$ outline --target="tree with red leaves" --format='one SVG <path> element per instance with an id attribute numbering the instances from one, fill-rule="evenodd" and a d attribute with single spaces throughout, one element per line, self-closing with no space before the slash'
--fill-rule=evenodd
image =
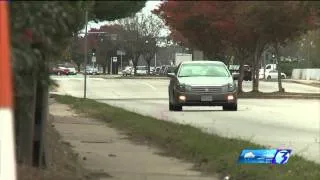
<path id="1" fill-rule="evenodd" d="M 246 9 L 239 5 L 241 2 L 205 1 L 193 2 L 169 1 L 160 5 L 159 9 L 155 9 L 154 13 L 164 20 L 166 24 L 171 29 L 171 36 L 178 44 L 203 50 L 207 59 L 213 60 L 217 58 L 220 60 L 224 61 L 228 64 L 225 60 L 226 56 L 234 55 L 236 59 L 240 64 L 240 69 L 243 73 L 243 64 L 247 62 L 251 55 L 255 45 L 255 40 L 252 35 L 253 31 L 248 27 L 247 23 L 242 23 L 246 18 L 244 13 Z M 238 81 L 239 86 L 238 86 L 240 93 L 242 90 L 242 84 L 243 74 L 242 72 Z"/>
<path id="2" fill-rule="evenodd" d="M 233 6 L 234 2 L 214 1 L 166 1 L 160 5 L 158 9 L 154 10 L 153 12 L 160 17 L 171 30 L 171 36 L 174 40 L 192 48 L 196 48 L 204 51 L 206 58 L 210 59 L 221 58 L 225 56 L 224 38 L 226 38 L 227 33 L 226 35 L 225 31 L 232 27 L 232 19 L 228 19 L 229 17 L 224 15 L 228 13 L 226 12 L 229 8 Z"/>
<path id="3" fill-rule="evenodd" d="M 274 49 L 278 64 L 277 66 L 278 70 L 278 86 L 280 92 L 284 92 L 281 82 L 281 76 L 279 46 L 285 46 L 288 41 L 297 38 L 306 33 L 310 29 L 314 28 L 314 22 L 309 20 L 312 15 L 311 11 L 312 7 L 308 3 L 301 1 L 260 1 L 258 2 L 254 2 L 250 9 L 247 12 L 251 26 L 255 33 L 258 37 L 257 39 L 260 44 L 256 43 L 256 49 L 254 54 L 255 76 L 253 83 L 253 91 L 258 91 L 258 84 L 259 68 L 261 63 L 260 58 L 263 51 L 265 47 L 270 46 Z"/>
<path id="4" fill-rule="evenodd" d="M 203 50 L 206 56 L 211 59 L 218 57 L 222 60 L 221 57 L 226 55 L 228 47 L 232 47 L 237 59 L 239 58 L 241 75 L 239 79 L 239 91 L 241 91 L 241 84 L 243 75 L 242 68 L 244 63 L 248 63 L 252 64 L 254 72 L 253 81 L 253 91 L 258 91 L 259 70 L 261 65 L 261 55 L 266 47 L 276 44 L 284 45 L 287 40 L 297 37 L 304 33 L 310 27 L 306 23 L 310 16 L 310 6 L 303 2 L 271 1 L 262 1 L 256 2 L 250 1 L 242 2 L 230 1 L 226 2 L 220 1 L 167 1 L 160 5 L 158 9 L 153 12 L 163 19 L 172 32 L 171 36 L 175 40 L 189 46 Z M 279 84 L 280 91 L 282 89 Z"/>

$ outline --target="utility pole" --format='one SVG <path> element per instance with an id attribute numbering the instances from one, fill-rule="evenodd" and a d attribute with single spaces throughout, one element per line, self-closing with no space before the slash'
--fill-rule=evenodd
<path id="1" fill-rule="evenodd" d="M 111 73 L 110 73 L 112 76 L 113 72 L 113 57 L 111 57 L 111 61 L 110 66 Z"/>
<path id="2" fill-rule="evenodd" d="M 156 66 L 157 56 L 155 52 L 155 62 L 154 60 L 155 67 L 156 69 Z"/>
<path id="3" fill-rule="evenodd" d="M 88 34 L 88 10 L 86 6 L 85 13 L 85 34 L 84 32 L 85 36 L 84 49 L 84 94 L 83 98 L 86 99 L 87 95 L 87 72 L 88 56 L 88 42 L 87 38 Z M 107 32 L 90 32 L 90 34 L 107 34 Z M 78 33 L 81 34 L 83 33 Z"/>
<path id="4" fill-rule="evenodd" d="M 122 55 L 123 55 L 121 51 L 120 59 L 121 63 L 120 61 L 121 70 L 121 72 L 123 68 L 122 65 Z"/>
<path id="5" fill-rule="evenodd" d="M 87 79 L 87 68 L 86 70 L 87 66 L 88 50 L 87 37 L 88 15 L 88 11 L 86 7 L 85 12 L 85 36 L 84 51 L 85 52 L 84 55 L 85 56 L 84 59 L 84 99 L 86 99 Z"/>

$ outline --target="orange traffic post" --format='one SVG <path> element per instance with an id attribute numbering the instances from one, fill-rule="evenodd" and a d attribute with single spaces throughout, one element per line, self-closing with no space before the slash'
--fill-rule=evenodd
<path id="1" fill-rule="evenodd" d="M 16 169 L 15 149 L 14 132 L 13 107 L 12 96 L 13 96 L 12 89 L 12 77 L 10 55 L 10 46 L 9 42 L 10 37 L 9 32 L 9 25 L 8 2 L 6 1 L 0 1 L 0 180 L 17 180 Z"/>

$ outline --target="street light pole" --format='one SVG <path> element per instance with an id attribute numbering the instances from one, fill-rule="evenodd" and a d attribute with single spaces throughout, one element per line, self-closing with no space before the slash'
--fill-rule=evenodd
<path id="1" fill-rule="evenodd" d="M 121 63 L 120 61 L 121 70 L 121 72 L 123 68 L 122 65 L 122 58 L 123 54 L 122 51 L 120 57 L 121 61 L 120 59 Z"/>
<path id="2" fill-rule="evenodd" d="M 86 99 L 86 95 L 87 83 L 87 71 L 86 67 L 87 69 L 88 53 L 88 49 L 87 38 L 87 34 L 88 18 L 88 11 L 86 7 L 85 14 L 85 35 L 84 50 L 85 54 L 84 52 L 84 99 Z"/>

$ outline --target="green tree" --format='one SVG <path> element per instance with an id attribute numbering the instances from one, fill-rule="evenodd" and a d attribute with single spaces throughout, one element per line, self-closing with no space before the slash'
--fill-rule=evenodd
<path id="1" fill-rule="evenodd" d="M 84 57 L 83 46 L 84 38 L 82 38 L 78 36 L 74 35 L 72 42 L 69 49 L 71 52 L 71 56 L 72 62 L 76 64 L 77 66 L 77 71 L 80 72 L 81 65 L 84 61 Z"/>
<path id="2" fill-rule="evenodd" d="M 51 82 L 48 73 L 48 64 L 61 58 L 64 51 L 70 44 L 72 40 L 72 35 L 80 30 L 84 27 L 84 10 L 88 10 L 90 14 L 90 20 L 96 20 L 100 21 L 107 20 L 113 20 L 126 17 L 140 10 L 143 6 L 145 1 L 140 1 L 140 3 L 126 3 L 128 6 L 122 1 L 26 1 L 18 1 L 10 4 L 11 26 L 12 57 L 14 77 L 15 97 L 15 110 L 16 130 L 18 153 L 18 161 L 28 165 L 37 165 L 37 163 L 31 163 L 34 156 L 32 151 L 33 130 L 32 126 L 35 121 L 35 116 L 38 117 L 36 122 L 39 123 L 40 117 L 46 117 L 48 103 L 47 102 L 48 85 Z"/>

